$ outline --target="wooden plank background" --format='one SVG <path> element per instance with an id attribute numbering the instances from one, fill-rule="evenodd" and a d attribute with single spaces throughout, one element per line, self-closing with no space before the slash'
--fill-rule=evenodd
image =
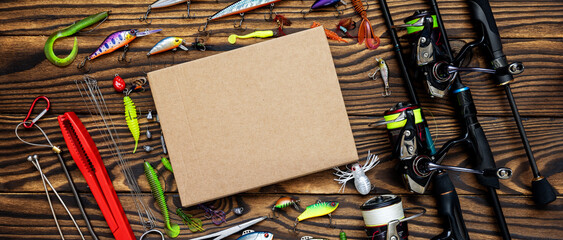
<path id="1" fill-rule="evenodd" d="M 192 3 L 193 19 L 185 19 L 185 4 L 151 11 L 152 25 L 138 22 L 150 1 L 73 0 L 21 1 L 9 0 L 0 4 L 0 132 L 0 239 L 55 239 L 59 237 L 48 206 L 38 172 L 24 159 L 31 154 L 39 155 L 43 169 L 83 227 L 84 225 L 57 159 L 48 149 L 29 146 L 17 141 L 13 128 L 23 120 L 30 104 L 36 96 L 45 95 L 52 100 L 51 110 L 39 123 L 54 143 L 65 147 L 55 116 L 68 111 L 76 111 L 90 130 L 95 128 L 87 110 L 80 104 L 82 100 L 73 81 L 83 76 L 74 66 L 85 56 L 92 52 L 106 36 L 115 31 L 129 29 L 163 28 L 163 32 L 134 40 L 130 47 L 131 64 L 117 63 L 117 52 L 93 60 L 90 75 L 98 80 L 126 150 L 132 150 L 133 142 L 123 119 L 122 95 L 114 93 L 110 81 L 117 72 L 127 81 L 143 75 L 149 71 L 219 53 L 265 40 L 259 39 L 239 40 L 235 46 L 226 42 L 228 34 L 242 32 L 231 27 L 238 15 L 209 23 L 208 50 L 158 54 L 147 59 L 146 52 L 164 36 L 179 36 L 192 43 L 207 16 L 228 5 L 230 1 L 197 0 Z M 563 33 L 558 30 L 563 19 L 563 2 L 557 1 L 490 0 L 509 62 L 523 61 L 527 70 L 511 85 L 542 175 L 546 176 L 559 193 L 563 192 L 562 142 L 563 128 Z M 393 193 L 401 196 L 406 207 L 426 207 L 427 214 L 409 222 L 410 239 L 428 239 L 440 233 L 441 227 L 433 196 L 413 194 L 407 191 L 393 168 L 397 160 L 392 159 L 385 130 L 368 128 L 368 123 L 380 118 L 383 112 L 399 101 L 406 101 L 407 97 L 378 2 L 369 0 L 368 16 L 382 42 L 378 50 L 369 50 L 353 41 L 347 44 L 329 41 L 359 154 L 364 158 L 368 149 L 381 155 L 382 163 L 367 174 L 379 193 Z M 498 193 L 513 239 L 560 239 L 563 234 L 563 202 L 560 194 L 555 202 L 543 208 L 534 207 L 530 194 L 531 172 L 503 90 L 495 86 L 488 75 L 468 73 L 461 76 L 465 84 L 471 87 L 480 120 L 491 146 L 497 165 L 513 168 L 514 177 L 502 182 Z M 342 228 L 350 239 L 365 239 L 359 206 L 371 196 L 360 196 L 350 183 L 344 193 L 338 193 L 339 185 L 333 181 L 332 171 L 325 171 L 218 200 L 211 204 L 227 212 L 228 223 L 216 228 L 209 220 L 204 220 L 206 233 L 193 235 L 183 224 L 180 238 L 187 239 L 216 231 L 252 218 L 270 213 L 270 207 L 281 195 L 299 196 L 302 207 L 314 203 L 317 199 L 341 201 L 341 205 L 334 213 L 334 228 L 328 227 L 328 218 L 318 218 L 301 222 L 298 234 L 289 231 L 298 212 L 287 208 L 280 217 L 257 224 L 253 229 L 273 232 L 276 239 L 297 239 L 306 235 L 335 239 Z M 485 191 L 470 174 L 449 173 L 459 193 L 464 216 L 471 239 L 500 239 L 492 211 L 485 197 Z M 77 60 L 70 67 L 60 68 L 48 63 L 43 54 L 43 44 L 51 33 L 87 16 L 105 10 L 113 11 L 108 20 L 91 33 L 78 33 L 79 51 Z M 162 229 L 163 219 L 150 194 L 150 189 L 143 174 L 142 163 L 144 159 L 155 164 L 164 184 L 169 207 L 173 212 L 180 204 L 173 176 L 157 163 L 162 155 L 157 122 L 149 122 L 142 116 L 141 129 L 151 128 L 153 139 L 149 140 L 142 136 L 139 145 L 151 145 L 156 149 L 150 153 L 140 152 L 130 155 L 132 168 L 146 199 L 158 219 L 158 228 Z M 429 123 L 438 146 L 461 133 L 448 99 L 433 99 L 426 96 L 421 84 L 417 84 L 422 104 L 429 113 Z M 284 31 L 291 33 L 307 29 L 314 19 L 332 30 L 339 20 L 331 8 L 319 10 L 302 17 L 301 11 L 309 8 L 313 1 L 285 0 L 276 4 L 275 11 L 288 17 L 294 23 Z M 457 49 L 475 37 L 465 0 L 438 1 L 448 33 Z M 137 237 L 144 232 L 137 216 L 133 200 L 116 161 L 105 148 L 100 136 L 92 131 L 111 178 Z M 95 230 L 103 240 L 112 236 L 83 178 L 68 153 L 64 151 L 63 155 L 80 192 Z M 392 97 L 381 97 L 382 82 L 368 79 L 366 75 L 375 68 L 374 57 L 384 58 L 389 65 Z M 429 9 L 425 0 L 390 0 L 389 5 L 395 21 L 399 22 L 417 9 Z M 261 8 L 246 14 L 246 34 L 252 30 L 275 29 L 275 24 L 262 19 L 269 9 Z M 64 231 L 68 239 L 79 239 L 76 230 L 60 205 L 54 203 Z M 450 165 L 471 166 L 471 161 L 462 147 L 452 150 L 445 162 Z M 150 91 L 133 95 L 133 100 L 143 115 L 154 107 Z M 60 57 L 69 54 L 73 38 L 65 38 L 57 41 L 55 51 Z M 25 140 L 36 142 L 44 141 L 38 131 L 22 131 Z M 486 66 L 482 53 L 476 50 L 471 66 Z M 349 2 L 341 17 L 359 18 Z M 237 217 L 232 212 L 232 207 L 245 206 L 244 216 Z M 191 208 L 187 211 L 202 218 L 202 210 Z M 180 218 L 172 213 L 172 222 L 181 223 Z"/>

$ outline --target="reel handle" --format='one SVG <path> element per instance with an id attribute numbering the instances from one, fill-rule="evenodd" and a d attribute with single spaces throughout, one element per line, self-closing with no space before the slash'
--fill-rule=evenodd
<path id="1" fill-rule="evenodd" d="M 444 231 L 440 234 L 432 238 L 432 240 L 469 240 L 469 236 L 464 222 L 458 196 L 454 186 L 446 172 L 441 172 L 434 176 L 434 184 L 433 188 L 437 201 L 438 212 L 442 217 L 444 221 Z"/>

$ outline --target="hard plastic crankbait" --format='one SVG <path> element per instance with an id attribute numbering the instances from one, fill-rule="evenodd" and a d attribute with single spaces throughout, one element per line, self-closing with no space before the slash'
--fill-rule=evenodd
<path id="1" fill-rule="evenodd" d="M 105 11 L 90 16 L 83 19 L 69 26 L 50 35 L 47 40 L 44 47 L 44 52 L 47 59 L 53 64 L 57 66 L 62 67 L 67 66 L 73 62 L 77 55 L 78 51 L 77 39 L 75 36 L 73 47 L 70 54 L 64 58 L 60 58 L 56 56 L 53 50 L 53 46 L 55 41 L 59 38 L 70 36 L 83 29 L 97 22 L 106 20 L 110 12 L 111 11 Z"/>
<path id="2" fill-rule="evenodd" d="M 88 56 L 86 56 L 82 62 L 76 67 L 81 68 L 86 64 L 86 61 L 92 60 L 102 55 L 110 53 L 122 47 L 125 47 L 122 56 L 118 59 L 121 61 L 125 59 L 125 55 L 128 49 L 128 44 L 138 37 L 146 36 L 150 34 L 159 32 L 163 29 L 149 30 L 140 32 L 135 29 L 119 31 L 110 34 L 94 52 Z"/>
<path id="3" fill-rule="evenodd" d="M 176 37 L 166 37 L 153 46 L 147 55 L 148 56 L 167 51 L 169 50 L 176 51 L 177 47 L 185 51 L 188 51 L 187 44 L 182 38 Z"/>
<path id="4" fill-rule="evenodd" d="M 300 210 L 298 204 L 300 200 L 289 197 L 280 197 L 282 198 L 278 199 L 272 208 L 272 210 L 278 209 L 282 209 L 287 207 L 291 205 L 293 205 L 296 210 Z"/>
<path id="5" fill-rule="evenodd" d="M 164 218 L 165 226 L 165 232 L 170 238 L 175 238 L 179 235 L 180 231 L 180 225 L 170 222 L 170 218 L 169 216 L 168 209 L 162 188 L 160 182 L 156 173 L 152 166 L 146 160 L 144 163 L 144 169 L 145 175 L 149 183 L 153 197 L 157 203 L 159 207 Z"/>
<path id="6" fill-rule="evenodd" d="M 375 58 L 376 62 L 377 60 L 378 65 L 373 73 L 372 73 L 367 76 L 371 78 L 374 80 L 378 79 L 377 72 L 380 72 L 384 85 L 384 92 L 382 95 L 386 97 L 391 95 L 391 91 L 390 90 L 388 76 L 389 72 L 388 67 L 384 59 Z"/>
<path id="7" fill-rule="evenodd" d="M 144 16 L 140 17 L 139 21 L 143 22 L 143 21 L 149 24 L 152 22 L 147 21 L 149 15 L 152 9 L 163 8 L 179 4 L 185 2 L 187 2 L 187 17 L 190 17 L 190 8 L 191 0 L 158 0 L 149 5 L 147 11 Z"/>
<path id="8" fill-rule="evenodd" d="M 241 237 L 237 238 L 237 240 L 272 240 L 274 235 L 272 233 L 268 232 L 256 232 L 253 230 L 244 230 Z"/>
<path id="9" fill-rule="evenodd" d="M 187 225 L 190 231 L 195 232 L 200 231 L 202 232 L 206 230 L 202 227 L 202 220 L 198 218 L 196 218 L 189 214 L 184 213 L 181 208 L 179 208 L 176 210 L 176 214 L 181 217 L 185 225 Z"/>
<path id="10" fill-rule="evenodd" d="M 308 12 L 306 12 L 309 13 L 313 11 L 313 10 L 325 7 L 334 6 L 335 8 L 337 7 L 339 3 L 343 5 L 346 5 L 346 2 L 343 0 L 316 0 L 311 6 Z M 337 9 L 339 15 L 343 13 Z M 305 13 L 301 12 L 305 15 L 306 13 Z"/>
<path id="11" fill-rule="evenodd" d="M 294 231 L 296 231 L 296 228 L 299 222 L 308 219 L 321 216 L 328 215 L 330 220 L 330 225 L 331 223 L 332 218 L 331 217 L 331 213 L 336 210 L 336 208 L 339 206 L 339 202 L 331 201 L 333 202 L 324 202 L 318 201 L 318 202 L 314 204 L 307 207 L 306 210 L 297 217 L 294 226 Z"/>
<path id="12" fill-rule="evenodd" d="M 311 26 L 311 28 L 318 27 L 323 27 L 324 30 L 327 37 L 327 38 L 338 41 L 348 43 L 347 41 L 339 36 L 334 32 L 325 28 L 325 27 L 320 24 L 316 22 L 312 22 L 314 23 Z"/>
<path id="13" fill-rule="evenodd" d="M 365 39 L 365 44 L 368 49 L 376 49 L 380 45 L 380 41 L 379 37 L 375 35 L 373 30 L 371 24 L 368 19 L 366 10 L 363 5 L 362 0 L 351 0 L 355 11 L 360 15 L 362 19 L 358 32 L 358 40 L 359 44 L 363 43 Z"/>
<path id="14" fill-rule="evenodd" d="M 241 27 L 242 23 L 244 20 L 244 13 L 270 4 L 270 13 L 272 13 L 273 4 L 282 0 L 240 0 L 235 2 L 221 10 L 209 17 L 208 17 L 204 27 L 202 31 L 206 31 L 207 26 L 210 21 L 229 16 L 239 14 L 242 18 L 240 22 L 237 27 Z"/>
<path id="15" fill-rule="evenodd" d="M 342 192 L 345 190 L 345 186 L 348 181 L 354 179 L 354 184 L 358 192 L 363 195 L 367 195 L 372 189 L 372 185 L 369 179 L 366 175 L 365 172 L 369 171 L 379 163 L 378 157 L 374 154 L 368 153 L 367 159 L 364 166 L 362 166 L 358 163 L 354 163 L 352 166 L 351 171 L 343 171 L 336 167 L 333 169 L 337 171 L 333 174 L 340 178 L 334 180 L 338 182 L 341 186 L 338 192 Z"/>

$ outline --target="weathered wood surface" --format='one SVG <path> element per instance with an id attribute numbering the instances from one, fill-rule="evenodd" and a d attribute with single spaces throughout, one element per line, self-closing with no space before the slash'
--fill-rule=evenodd
<path id="1" fill-rule="evenodd" d="M 238 15 L 209 23 L 208 50 L 158 54 L 147 60 L 146 53 L 157 41 L 166 36 L 179 36 L 192 43 L 206 17 L 229 4 L 226 0 L 204 0 L 191 2 L 196 19 L 185 19 L 185 4 L 152 10 L 150 26 L 136 20 L 144 14 L 150 1 L 119 2 L 104 0 L 50 1 L 4 1 L 0 6 L 0 91 L 0 137 L 0 239 L 57 239 L 58 235 L 48 207 L 38 173 L 25 158 L 28 154 L 38 154 L 43 168 L 76 217 L 81 219 L 57 159 L 47 148 L 32 147 L 18 142 L 13 129 L 24 117 L 32 100 L 39 95 L 47 95 L 52 101 L 51 111 L 39 122 L 55 145 L 65 146 L 55 117 L 67 111 L 75 111 L 80 115 L 99 147 L 109 173 L 137 237 L 143 233 L 129 191 L 116 159 L 112 158 L 86 109 L 80 105 L 82 101 L 74 82 L 84 75 L 74 67 L 84 56 L 92 52 L 107 35 L 115 31 L 133 28 L 162 28 L 163 32 L 134 40 L 128 56 L 133 61 L 128 64 L 117 63 L 118 51 L 93 61 L 90 75 L 98 79 L 126 150 L 132 151 L 133 142 L 123 119 L 122 95 L 114 93 L 110 81 L 117 72 L 127 81 L 142 76 L 146 72 L 216 54 L 265 40 L 259 39 L 239 40 L 236 45 L 227 44 L 226 37 L 232 33 L 243 33 L 232 28 L 233 22 L 239 20 Z M 559 193 L 563 192 L 562 137 L 563 133 L 563 39 L 559 26 L 563 19 L 563 4 L 559 1 L 491 1 L 502 39 L 509 62 L 523 61 L 527 71 L 517 76 L 512 88 L 540 169 Z M 399 101 L 406 101 L 407 97 L 378 3 L 369 0 L 368 16 L 383 44 L 376 50 L 368 50 L 354 42 L 348 44 L 330 42 L 331 49 L 358 150 L 364 158 L 368 149 L 381 155 L 382 163 L 368 173 L 377 193 L 392 193 L 402 195 L 405 207 L 426 207 L 427 214 L 408 223 L 412 239 L 429 239 L 442 231 L 435 207 L 435 200 L 430 194 L 414 195 L 405 189 L 394 167 L 396 160 L 391 159 L 389 143 L 385 130 L 368 128 L 367 124 L 380 118 L 383 112 Z M 513 239 L 560 239 L 562 234 L 562 197 L 544 209 L 534 207 L 530 195 L 531 172 L 503 90 L 495 86 L 490 76 L 471 73 L 462 75 L 463 82 L 471 87 L 481 122 L 491 146 L 497 165 L 514 169 L 514 178 L 502 182 L 498 192 Z M 253 229 L 272 231 L 278 239 L 297 239 L 306 235 L 336 239 L 340 230 L 345 230 L 350 239 L 365 239 L 359 206 L 369 198 L 357 194 L 350 183 L 344 193 L 338 193 L 339 186 L 333 179 L 332 170 L 322 172 L 257 189 L 215 202 L 218 207 L 228 212 L 229 226 L 270 212 L 270 206 L 280 195 L 291 195 L 301 198 L 303 208 L 319 199 L 340 201 L 341 205 L 334 214 L 335 228 L 328 228 L 328 218 L 311 219 L 300 223 L 298 235 L 289 231 L 298 212 L 289 208 L 278 218 L 261 223 Z M 485 191 L 470 174 L 449 173 L 459 194 L 465 220 L 472 239 L 499 239 L 492 211 L 485 198 Z M 53 67 L 44 57 L 43 45 L 49 34 L 87 16 L 105 10 L 112 10 L 110 18 L 91 33 L 78 33 L 79 56 L 71 66 L 64 68 Z M 429 113 L 429 123 L 438 146 L 461 133 L 449 100 L 427 98 L 421 84 L 417 84 L 422 104 Z M 439 1 L 449 35 L 453 40 L 452 44 L 456 50 L 475 37 L 469 18 L 466 0 Z M 312 1 L 284 0 L 276 5 L 275 11 L 291 19 L 294 25 L 283 29 L 288 33 L 304 30 L 315 20 L 333 29 L 338 21 L 331 8 L 309 13 L 304 20 L 300 12 L 311 5 Z M 162 228 L 162 218 L 150 195 L 150 189 L 143 175 L 142 164 L 144 159 L 156 163 L 162 155 L 158 138 L 160 133 L 158 124 L 140 118 L 142 132 L 148 127 L 154 135 L 152 140 L 141 137 L 139 145 L 150 145 L 156 148 L 152 153 L 140 152 L 129 156 L 132 169 L 158 220 L 158 226 Z M 68 153 L 64 152 L 63 156 L 76 183 L 96 231 L 105 239 L 112 236 L 83 178 Z M 366 78 L 375 67 L 374 57 L 384 58 L 389 65 L 392 97 L 381 97 L 383 83 Z M 394 0 L 389 3 L 395 22 L 399 22 L 417 9 L 427 9 L 424 0 L 404 1 Z M 261 8 L 245 15 L 246 33 L 256 29 L 274 29 L 276 24 L 262 20 L 268 8 Z M 160 165 L 154 164 L 162 177 L 172 211 L 180 204 L 173 176 Z M 458 166 L 472 166 L 472 161 L 461 146 L 449 153 L 445 163 Z M 149 88 L 147 92 L 135 94 L 133 100 L 144 115 L 148 109 L 155 109 Z M 64 231 L 69 239 L 79 239 L 76 231 L 60 205 L 55 203 L 56 210 L 61 218 Z M 73 39 L 65 38 L 57 41 L 55 51 L 60 57 L 69 54 Z M 39 132 L 21 129 L 21 136 L 32 142 L 44 142 Z M 477 51 L 470 65 L 485 67 L 486 63 L 481 51 Z M 247 209 L 242 217 L 235 217 L 230 209 L 241 204 Z M 349 3 L 341 17 L 359 18 Z M 200 235 L 191 233 L 182 225 L 182 240 Z M 216 227 L 206 219 L 207 235 Z M 202 216 L 200 209 L 190 208 L 187 212 Z M 179 217 L 172 214 L 173 222 L 181 223 Z"/>

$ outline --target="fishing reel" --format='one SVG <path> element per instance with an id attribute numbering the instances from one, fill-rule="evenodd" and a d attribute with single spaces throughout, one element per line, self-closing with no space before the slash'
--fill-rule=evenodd
<path id="1" fill-rule="evenodd" d="M 436 63 L 447 59 L 440 35 L 436 15 L 428 11 L 417 11 L 412 15 L 404 20 L 405 24 L 393 26 L 396 28 L 405 28 L 407 32 L 407 38 L 412 49 L 411 53 L 412 65 L 415 70 L 415 79 L 424 79 L 426 83 L 425 85 L 429 93 L 433 97 L 438 97 L 442 98 L 446 96 L 453 79 L 455 75 L 451 76 L 449 75 L 437 74 L 434 68 Z"/>
<path id="2" fill-rule="evenodd" d="M 384 113 L 384 120 L 372 123 L 368 126 L 373 127 L 382 125 L 386 125 L 393 151 L 393 155 L 399 159 L 399 170 L 407 187 L 410 191 L 422 194 L 425 192 L 434 173 L 440 170 L 445 170 L 472 173 L 480 175 L 487 178 L 506 179 L 512 177 L 512 170 L 504 167 L 498 168 L 487 168 L 480 170 L 452 166 L 440 165 L 448 150 L 454 145 L 460 142 L 455 139 L 450 141 L 441 148 L 440 151 L 436 151 L 428 126 L 420 107 L 416 105 L 401 102 L 397 104 L 392 108 Z"/>
<path id="3" fill-rule="evenodd" d="M 430 180 L 431 176 L 423 176 L 415 172 L 414 162 L 419 155 L 426 155 L 430 156 L 436 154 L 436 151 L 425 119 L 419 106 L 402 102 L 397 104 L 392 108 L 384 113 L 384 121 L 375 122 L 369 125 L 371 127 L 386 125 L 391 143 L 393 147 L 393 155 L 400 159 L 399 168 L 402 173 L 403 179 L 409 190 L 418 193 L 424 193 Z"/>

